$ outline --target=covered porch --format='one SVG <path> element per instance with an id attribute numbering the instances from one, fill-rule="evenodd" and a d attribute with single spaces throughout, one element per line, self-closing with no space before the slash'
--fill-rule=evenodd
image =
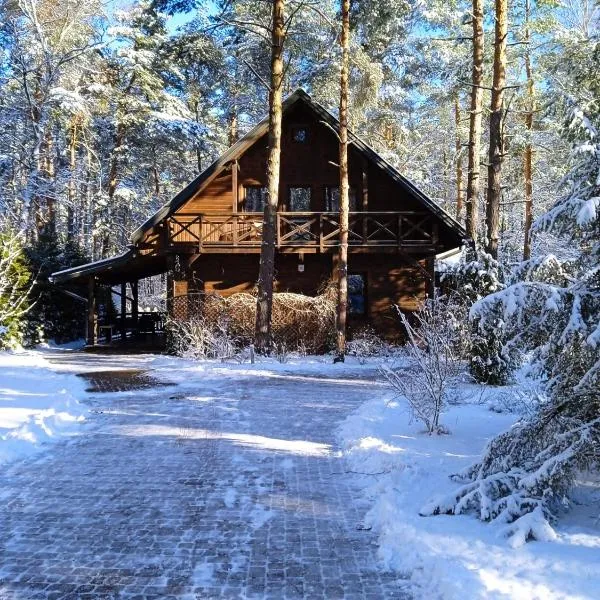
<path id="1" fill-rule="evenodd" d="M 165 308 L 150 307 L 140 302 L 140 282 L 144 279 L 165 273 L 168 269 L 168 257 L 164 255 L 145 255 L 136 253 L 131 249 L 123 254 L 54 273 L 49 280 L 53 283 L 59 285 L 64 293 L 85 303 L 86 311 L 86 350 L 108 351 L 112 349 L 122 352 L 129 349 L 136 352 L 164 350 L 165 344 L 164 328 L 166 317 Z"/>

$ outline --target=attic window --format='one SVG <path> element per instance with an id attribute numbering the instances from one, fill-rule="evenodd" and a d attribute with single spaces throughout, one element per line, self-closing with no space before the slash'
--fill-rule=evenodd
<path id="1" fill-rule="evenodd" d="M 308 129 L 303 126 L 296 126 L 292 128 L 292 140 L 297 143 L 307 143 L 308 139 Z"/>

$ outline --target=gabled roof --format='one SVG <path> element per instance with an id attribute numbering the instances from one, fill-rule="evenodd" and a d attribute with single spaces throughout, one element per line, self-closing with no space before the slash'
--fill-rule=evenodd
<path id="1" fill-rule="evenodd" d="M 202 187 L 220 174 L 230 162 L 239 158 L 259 139 L 268 132 L 268 116 L 261 121 L 248 133 L 229 149 L 170 201 L 164 205 L 132 234 L 132 240 L 134 244 L 140 241 L 149 230 L 181 207 L 197 193 Z M 384 171 L 408 193 L 419 201 L 430 210 L 460 238 L 466 237 L 466 230 L 442 208 L 399 172 L 395 168 L 357 136 L 350 132 L 349 141 L 358 151 Z M 282 109 L 284 114 L 298 102 L 302 102 L 314 111 L 321 120 L 337 131 L 339 127 L 339 121 L 327 110 L 315 101 L 302 89 L 298 89 L 283 102 Z"/>

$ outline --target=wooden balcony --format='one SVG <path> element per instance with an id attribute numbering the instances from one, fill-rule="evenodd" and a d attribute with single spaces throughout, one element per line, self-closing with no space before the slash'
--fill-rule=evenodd
<path id="1" fill-rule="evenodd" d="M 177 213 L 167 220 L 167 247 L 179 251 L 212 253 L 225 252 L 259 252 L 262 240 L 262 213 L 214 214 L 193 214 Z M 349 245 L 351 251 L 434 251 L 437 244 L 437 225 L 430 213 L 411 211 L 387 212 L 351 212 L 349 216 Z M 339 246 L 339 212 L 278 212 L 276 222 L 276 246 L 280 252 L 334 252 Z"/>

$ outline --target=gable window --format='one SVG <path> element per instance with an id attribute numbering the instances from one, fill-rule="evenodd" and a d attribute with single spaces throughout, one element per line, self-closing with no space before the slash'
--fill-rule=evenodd
<path id="1" fill-rule="evenodd" d="M 367 306 L 366 289 L 366 279 L 364 275 L 358 274 L 348 274 L 348 295 L 349 313 L 352 315 L 365 315 Z"/>
<path id="2" fill-rule="evenodd" d="M 291 131 L 292 135 L 292 141 L 298 143 L 307 143 L 308 139 L 308 129 L 303 126 L 294 126 Z"/>
<path id="3" fill-rule="evenodd" d="M 292 212 L 307 212 L 311 210 L 311 188 L 307 186 L 295 186 L 289 188 L 288 206 L 288 210 Z"/>
<path id="4" fill-rule="evenodd" d="M 339 186 L 327 186 L 325 189 L 325 210 L 328 212 L 339 212 L 340 206 L 340 190 Z M 357 211 L 357 203 L 356 194 L 354 188 L 350 187 L 349 190 L 349 211 Z"/>
<path id="5" fill-rule="evenodd" d="M 263 212 L 267 199 L 267 188 L 262 186 L 245 186 L 245 201 L 244 208 L 245 212 Z"/>

